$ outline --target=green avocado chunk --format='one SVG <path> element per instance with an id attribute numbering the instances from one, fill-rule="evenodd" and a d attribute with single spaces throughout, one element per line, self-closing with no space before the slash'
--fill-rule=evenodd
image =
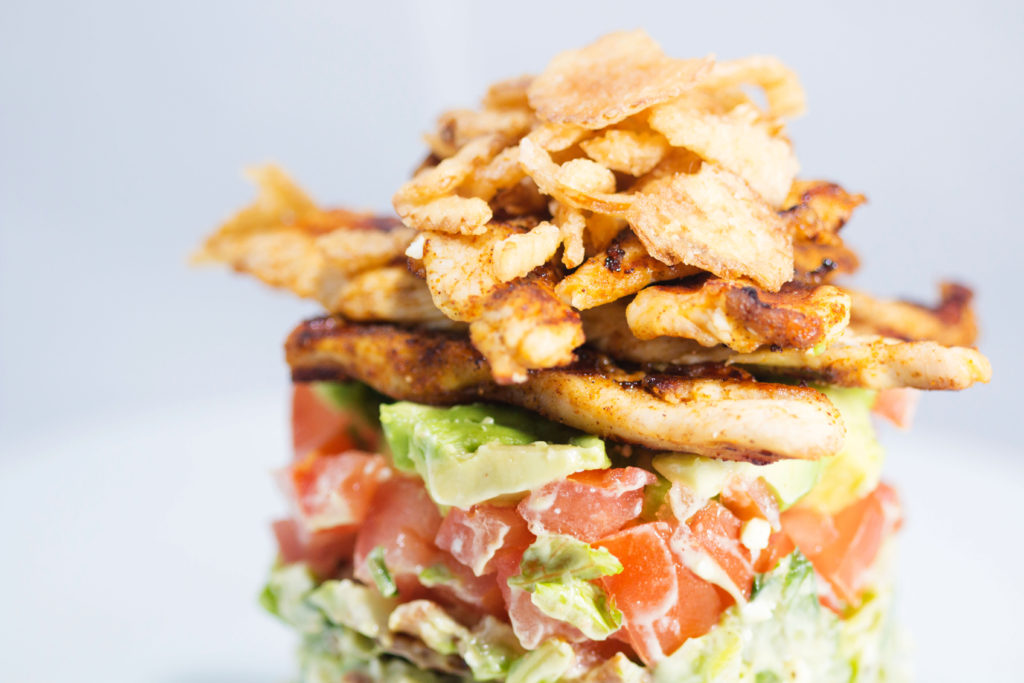
<path id="1" fill-rule="evenodd" d="M 380 418 L 396 469 L 419 474 L 436 504 L 464 508 L 503 495 L 528 491 L 580 471 L 610 467 L 603 441 L 515 408 L 478 403 L 440 408 L 405 401 L 380 407 Z"/>

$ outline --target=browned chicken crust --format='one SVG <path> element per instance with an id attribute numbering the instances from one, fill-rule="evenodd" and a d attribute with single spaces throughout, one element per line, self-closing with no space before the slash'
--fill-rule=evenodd
<path id="1" fill-rule="evenodd" d="M 850 298 L 835 287 L 824 285 L 814 288 L 788 284 L 778 292 L 768 292 L 750 284 L 710 278 L 702 281 L 686 284 L 649 287 L 639 292 L 626 309 L 627 323 L 637 339 L 651 339 L 662 336 L 691 338 L 708 347 L 723 344 L 739 352 L 751 352 L 765 346 L 778 350 L 785 348 L 808 349 L 827 343 L 838 336 L 847 325 L 850 314 Z"/>
<path id="2" fill-rule="evenodd" d="M 910 302 L 879 299 L 858 290 L 845 289 L 852 299 L 851 325 L 857 330 L 909 341 L 934 341 L 947 346 L 974 346 L 977 340 L 977 326 L 975 314 L 970 304 L 973 298 L 973 292 L 965 286 L 955 283 L 941 283 L 939 303 L 933 307 Z"/>
<path id="3" fill-rule="evenodd" d="M 694 453 L 710 457 L 766 462 L 781 458 L 813 459 L 838 452 L 844 439 L 844 428 L 837 412 L 824 395 L 811 388 L 757 382 L 735 373 L 724 374 L 719 365 L 660 373 L 622 371 L 606 356 L 585 351 L 577 362 L 566 368 L 533 370 L 524 383 L 502 386 L 493 381 L 486 361 L 463 336 L 382 324 L 357 325 L 336 317 L 309 320 L 293 331 L 286 344 L 286 355 L 296 380 L 357 379 L 394 398 L 442 405 L 476 399 L 493 400 L 520 406 L 592 434 L 650 448 Z"/>

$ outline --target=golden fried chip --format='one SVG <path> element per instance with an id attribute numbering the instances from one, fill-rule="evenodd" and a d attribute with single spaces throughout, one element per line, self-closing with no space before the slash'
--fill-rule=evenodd
<path id="1" fill-rule="evenodd" d="M 400 225 L 391 230 L 355 229 L 336 229 L 315 238 L 315 243 L 329 263 L 341 273 L 348 275 L 389 264 L 403 255 L 415 235 L 415 231 Z"/>
<path id="2" fill-rule="evenodd" d="M 421 205 L 433 199 L 447 195 L 455 191 L 475 169 L 491 160 L 505 145 L 505 138 L 497 135 L 489 135 L 470 141 L 453 156 L 443 160 L 435 166 L 423 169 L 397 191 L 393 198 L 393 203 L 400 216 L 404 217 L 399 206 Z"/>
<path id="3" fill-rule="evenodd" d="M 427 284 L 408 270 L 403 263 L 365 271 L 350 277 L 345 274 L 340 277 L 326 273 L 320 279 L 317 289 L 317 298 L 328 311 L 344 315 L 347 319 L 357 321 L 385 321 L 409 323 L 435 323 L 447 319 L 434 305 Z"/>
<path id="4" fill-rule="evenodd" d="M 467 178 L 462 190 L 465 195 L 480 198 L 486 201 L 491 199 L 501 190 L 513 187 L 524 178 L 525 174 L 519 162 L 519 146 L 506 147 L 485 165 Z"/>
<path id="5" fill-rule="evenodd" d="M 549 152 L 557 152 L 566 150 L 576 144 L 591 132 L 582 127 L 569 124 L 545 123 L 534 128 L 526 137 L 540 148 Z"/>
<path id="6" fill-rule="evenodd" d="M 481 103 L 484 107 L 493 109 L 514 107 L 519 108 L 525 108 L 529 106 L 528 102 L 527 91 L 534 78 L 532 75 L 523 75 L 494 83 L 488 89 Z"/>
<path id="7" fill-rule="evenodd" d="M 645 184 L 635 196 L 626 218 L 651 255 L 667 264 L 685 263 L 711 272 L 725 279 L 750 278 L 768 291 L 776 291 L 793 275 L 793 251 L 792 238 L 779 216 L 740 178 L 728 171 L 706 162 L 696 174 L 677 173 L 657 178 Z"/>
<path id="8" fill-rule="evenodd" d="M 654 105 L 679 95 L 710 71 L 712 59 L 676 60 L 665 56 L 658 44 L 640 30 L 610 34 L 582 49 L 565 52 L 555 57 L 542 74 L 533 81 L 528 90 L 529 102 L 541 119 L 552 122 L 577 124 L 590 129 L 600 129 Z"/>
<path id="9" fill-rule="evenodd" d="M 511 235 L 494 244 L 493 265 L 495 274 L 499 280 L 506 282 L 525 275 L 537 267 L 547 262 L 556 252 L 562 241 L 561 232 L 557 225 L 543 221 L 527 233 Z"/>
<path id="10" fill-rule="evenodd" d="M 669 148 L 668 141 L 661 135 L 655 132 L 610 129 L 601 135 L 581 142 L 580 146 L 589 157 L 606 168 L 636 176 L 642 175 L 653 169 L 662 159 Z"/>
<path id="11" fill-rule="evenodd" d="M 627 195 L 595 190 L 595 187 L 608 188 L 610 175 L 611 186 L 614 190 L 614 176 L 608 170 L 593 162 L 580 159 L 566 163 L 570 168 L 563 173 L 562 167 L 553 161 L 548 153 L 528 136 L 520 142 L 520 163 L 529 176 L 534 180 L 542 192 L 571 207 L 617 216 L 622 216 L 632 206 L 633 198 Z"/>
<path id="12" fill-rule="evenodd" d="M 515 108 L 474 110 L 462 109 L 447 111 L 438 118 L 437 131 L 425 137 L 433 153 L 443 159 L 452 156 L 470 142 L 483 136 L 499 135 L 513 142 L 528 132 L 535 119 L 534 115 L 528 108 Z"/>
<path id="13" fill-rule="evenodd" d="M 747 58 L 715 63 L 707 76 L 703 85 L 709 89 L 727 88 L 745 84 L 756 84 L 764 90 L 768 105 L 770 115 L 777 117 L 796 117 L 804 112 L 806 104 L 805 94 L 796 74 L 775 57 L 765 56 L 753 56 Z"/>
<path id="14" fill-rule="evenodd" d="M 467 234 L 481 234 L 486 231 L 486 225 L 493 215 L 487 202 L 479 198 L 453 195 L 436 198 L 422 204 L 396 204 L 396 208 L 404 223 L 419 230 Z"/>
<path id="15" fill-rule="evenodd" d="M 553 216 L 553 222 L 559 228 L 561 241 L 563 245 L 563 263 L 566 267 L 573 268 L 583 262 L 585 255 L 584 235 L 587 225 L 586 219 L 581 211 L 552 201 L 551 212 Z"/>
<path id="16" fill-rule="evenodd" d="M 751 105 L 741 105 L 725 113 L 720 114 L 694 107 L 690 97 L 684 96 L 653 108 L 649 119 L 651 127 L 665 136 L 672 145 L 686 148 L 740 176 L 773 207 L 782 207 L 798 170 L 798 163 L 788 140 L 773 135 L 769 127 L 759 120 L 759 113 Z"/>

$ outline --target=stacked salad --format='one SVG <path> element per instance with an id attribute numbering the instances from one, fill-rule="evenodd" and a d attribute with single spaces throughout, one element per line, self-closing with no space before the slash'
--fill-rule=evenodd
<path id="1" fill-rule="evenodd" d="M 357 382 L 297 382 L 293 395 L 294 461 L 277 475 L 292 506 L 292 517 L 274 523 L 281 553 L 261 597 L 264 607 L 300 632 L 303 681 L 335 681 L 357 674 L 388 681 L 669 681 L 900 680 L 899 635 L 889 617 L 891 539 L 900 526 L 899 502 L 892 489 L 878 480 L 883 457 L 869 418 L 877 393 L 868 390 L 821 388 L 841 410 L 849 435 L 841 453 L 818 461 L 786 460 L 763 466 L 674 453 L 638 452 L 504 405 L 476 403 L 445 407 L 390 400 Z"/>
<path id="2" fill-rule="evenodd" d="M 261 598 L 265 607 L 299 633 L 302 680 L 309 682 L 418 681 L 601 682 L 682 681 L 886 681 L 902 679 L 898 630 L 891 624 L 891 557 L 902 514 L 896 493 L 880 479 L 883 454 L 873 432 L 873 414 L 907 427 L 918 390 L 959 390 L 990 379 L 989 361 L 974 347 L 977 331 L 968 287 L 945 282 L 936 306 L 876 298 L 843 282 L 860 263 L 840 233 L 864 198 L 826 180 L 802 180 L 785 124 L 804 109 L 804 93 L 794 73 L 773 57 L 672 59 L 642 31 L 613 34 L 555 57 L 541 74 L 494 83 L 477 108 L 447 111 L 426 138 L 430 153 L 393 198 L 395 216 L 322 207 L 274 166 L 253 170 L 261 194 L 211 236 L 197 254 L 321 303 L 327 315 L 300 323 L 284 344 L 293 385 L 294 458 L 277 476 L 292 513 L 273 525 L 280 552 Z"/>

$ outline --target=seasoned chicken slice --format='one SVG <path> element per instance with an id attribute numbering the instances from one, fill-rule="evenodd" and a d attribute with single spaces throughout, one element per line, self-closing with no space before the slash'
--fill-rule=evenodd
<path id="1" fill-rule="evenodd" d="M 724 362 L 736 353 L 724 346 L 708 348 L 691 339 L 671 337 L 659 337 L 648 340 L 640 340 L 632 332 L 627 324 L 625 312 L 627 304 L 621 300 L 581 312 L 587 345 L 616 359 L 632 363 L 686 365 L 710 362 Z"/>
<path id="2" fill-rule="evenodd" d="M 627 322 L 634 335 L 641 340 L 664 336 L 690 338 L 707 347 L 723 344 L 738 352 L 752 352 L 762 347 L 807 349 L 828 343 L 837 337 L 848 324 L 850 313 L 850 298 L 836 288 L 826 285 L 814 288 L 787 285 L 778 293 L 766 292 L 752 285 L 711 278 L 698 283 L 666 286 L 652 286 L 640 291 L 626 309 Z"/>
<path id="3" fill-rule="evenodd" d="M 584 322 L 588 345 L 621 361 L 660 366 L 715 362 L 740 365 L 756 375 L 778 376 L 843 386 L 885 389 L 902 387 L 935 390 L 963 389 L 976 382 L 988 382 L 991 375 L 991 367 L 984 355 L 973 348 L 947 347 L 931 341 L 911 342 L 872 335 L 856 334 L 849 328 L 822 352 L 793 350 L 783 351 L 764 350 L 739 355 L 724 346 L 702 347 L 692 340 L 662 337 L 642 341 L 633 336 L 626 323 L 623 304 L 615 303 L 585 312 Z"/>
<path id="4" fill-rule="evenodd" d="M 849 219 L 855 209 L 865 201 L 864 195 L 848 193 L 837 184 L 824 181 L 794 181 L 786 202 L 787 209 L 779 213 L 794 234 L 794 280 L 801 283 L 814 285 L 826 282 L 837 274 L 855 272 L 859 266 L 859 261 L 855 253 L 844 245 L 838 233 Z"/>
<path id="5" fill-rule="evenodd" d="M 450 319 L 469 323 L 472 342 L 490 362 L 496 379 L 501 383 L 520 382 L 526 380 L 527 370 L 568 364 L 573 358 L 573 350 L 585 341 L 578 313 L 556 297 L 547 272 L 535 272 L 505 283 L 495 273 L 494 262 L 495 246 L 511 235 L 521 234 L 521 230 L 509 224 L 493 223 L 485 234 L 474 236 L 428 233 L 424 242 L 422 262 L 434 304 Z"/>
<path id="6" fill-rule="evenodd" d="M 627 230 L 620 233 L 604 251 L 589 258 L 582 265 L 556 285 L 555 292 L 562 299 L 578 310 L 585 310 L 611 302 L 635 293 L 654 282 L 686 277 L 701 272 L 697 268 L 683 264 L 667 265 L 649 255 L 643 245 L 633 232 Z"/>
<path id="7" fill-rule="evenodd" d="M 768 352 L 764 351 L 733 356 L 728 362 L 745 366 L 756 366 L 773 374 L 843 386 L 888 389 L 905 387 L 928 390 L 958 390 L 966 388 L 977 382 L 988 382 L 991 376 L 991 367 L 987 358 L 975 349 L 963 347 L 949 347 L 930 341 L 911 342 L 871 335 L 859 335 L 849 331 L 841 338 L 819 354 L 796 351 Z"/>
<path id="8" fill-rule="evenodd" d="M 878 299 L 868 294 L 855 290 L 844 290 L 851 296 L 853 304 L 851 323 L 857 330 L 910 341 L 932 341 L 951 346 L 974 346 L 977 338 L 977 327 L 974 313 L 970 305 L 973 295 L 971 289 L 955 283 L 942 283 L 938 306 L 930 307 L 909 302 Z"/>
<path id="9" fill-rule="evenodd" d="M 618 369 L 607 357 L 589 353 L 569 368 L 533 370 L 524 383 L 502 386 L 493 381 L 486 361 L 463 336 L 379 324 L 359 325 L 336 318 L 320 318 L 303 323 L 291 334 L 286 345 L 287 358 L 296 381 L 355 378 L 394 398 L 441 404 L 481 399 L 509 403 L 542 413 L 547 417 L 600 436 L 657 449 L 695 453 L 711 457 L 766 462 L 781 458 L 811 459 L 835 453 L 842 445 L 845 430 L 836 410 L 822 394 L 810 388 L 756 382 L 716 366 L 685 369 L 676 373 L 628 373 Z"/>

